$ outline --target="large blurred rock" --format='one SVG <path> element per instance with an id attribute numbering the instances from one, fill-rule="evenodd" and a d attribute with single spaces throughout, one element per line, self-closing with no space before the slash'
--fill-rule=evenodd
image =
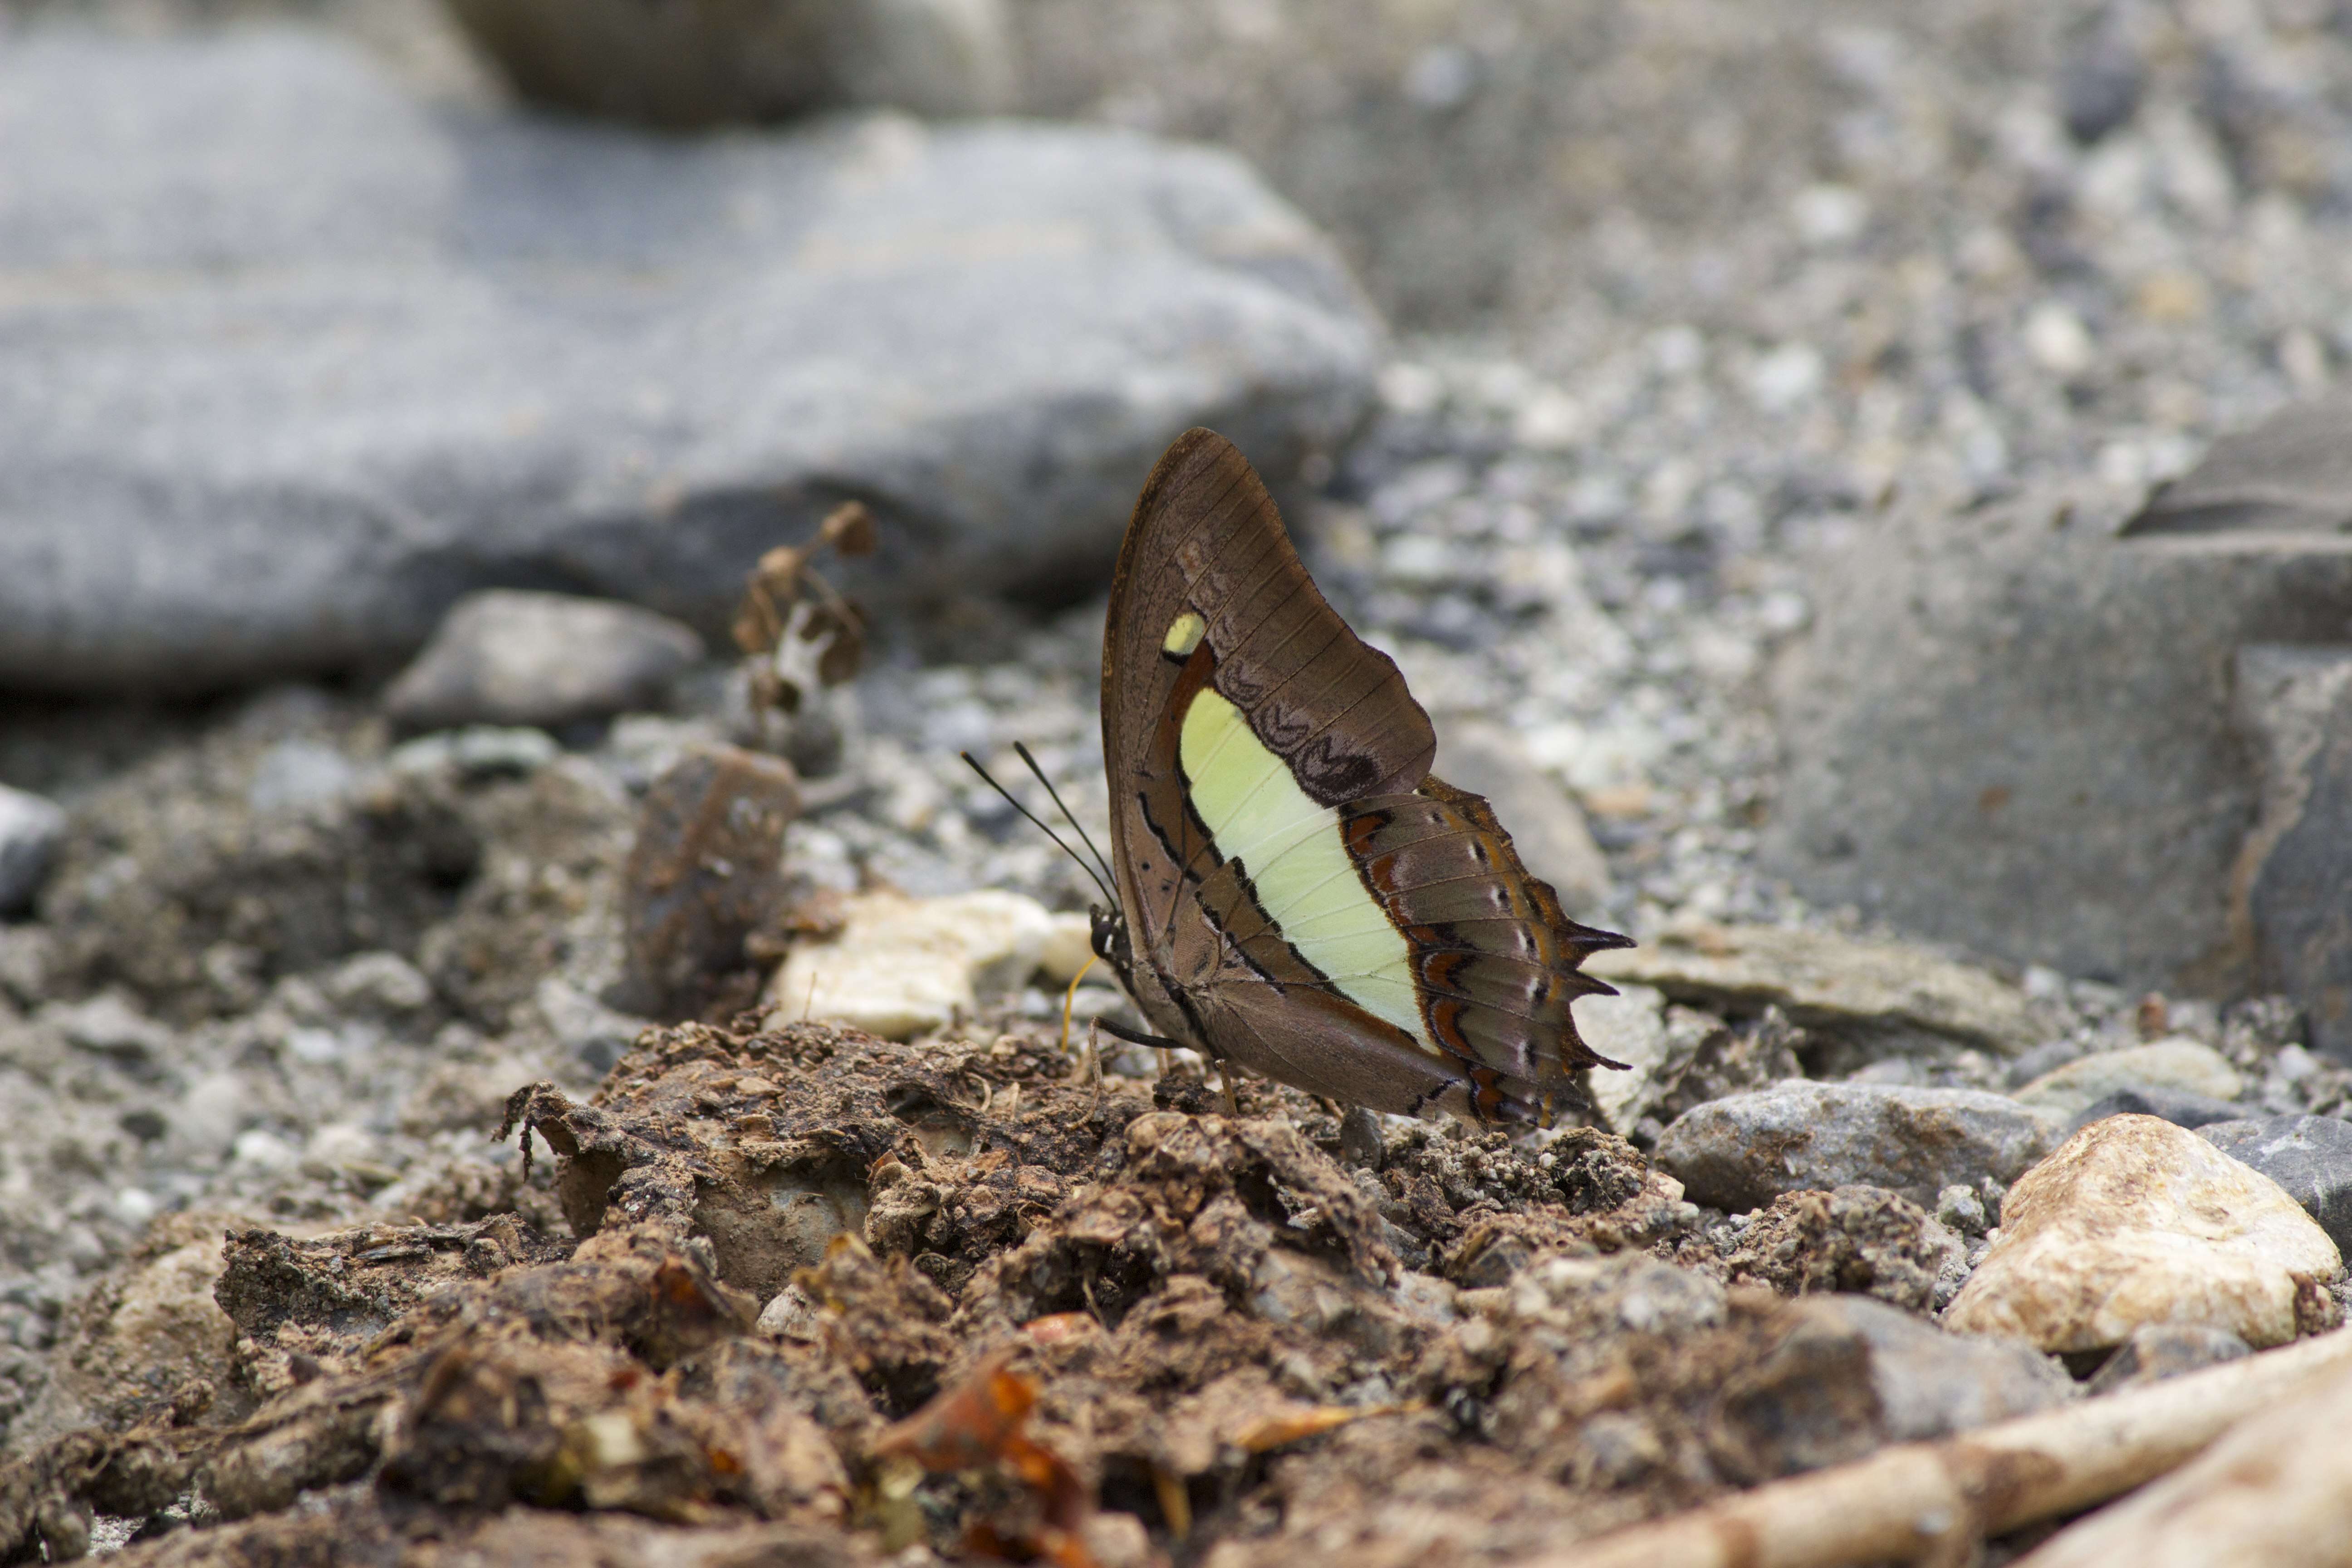
<path id="1" fill-rule="evenodd" d="M 1905 516 L 1886 520 L 1822 569 L 1816 629 L 1778 671 L 1789 781 L 1764 852 L 1812 899 L 1860 904 L 1869 914 L 2010 959 L 2179 993 L 2232 994 L 2285 958 L 2263 947 L 2326 922 L 2282 859 L 2266 871 L 2247 835 L 2257 816 L 2260 769 L 2233 707 L 2241 650 L 2254 642 L 2341 646 L 2352 626 L 2352 489 L 2334 511 L 2313 500 L 2334 473 L 2301 438 L 2267 449 L 2276 505 L 2263 502 L 2260 486 L 2184 479 L 2129 527 L 2046 493 L 1961 517 Z M 2315 788 L 2304 814 L 2311 835 L 2352 842 L 2352 787 L 2335 796 Z M 2232 902 L 2232 872 L 2244 887 L 2282 889 L 2256 919 Z M 2296 973 L 2334 973 L 2306 944 L 2295 957 Z M 2225 442 L 2212 463 L 2242 473 L 2246 459 Z M 2339 405 L 2327 417 L 2352 435 L 2352 419 Z M 2304 981 L 2303 1000 L 2321 1012 L 2324 996 Z M 2309 461 L 2308 485 L 2284 466 Z"/>
<path id="2" fill-rule="evenodd" d="M 1230 156 L 1116 132 L 1007 123 L 932 131 L 899 118 L 839 122 L 804 133 L 683 142 L 572 124 L 438 112 L 408 100 L 357 57 L 310 35 L 249 29 L 198 41 L 130 43 L 36 33 L 0 58 L 0 685 L 65 690 L 191 689 L 395 658 L 417 646 L 457 595 L 483 585 L 549 588 L 630 599 L 715 630 L 754 558 L 850 495 L 876 507 L 884 544 L 850 585 L 871 598 L 947 590 L 1065 592 L 1106 572 L 1138 487 L 1166 441 L 1195 422 L 1222 427 L 1279 484 L 1347 432 L 1363 404 L 1380 330 L 1321 238 Z"/>
<path id="3" fill-rule="evenodd" d="M 2240 725 L 2258 757 L 2262 784 L 2261 810 L 2240 861 L 2243 877 L 2231 885 L 2231 930 L 2253 940 L 2257 988 L 2293 994 L 2304 1004 L 2314 1045 L 2341 1058 L 2352 1058 L 2352 648 L 2263 646 L 2242 649 L 2236 668 Z"/>
<path id="4" fill-rule="evenodd" d="M 773 119 L 828 105 L 881 103 L 921 113 L 950 115 L 1001 111 L 1012 105 L 1014 73 L 1007 23 L 1000 0 L 700 0 L 689 5 L 644 4 L 644 0 L 448 0 L 448 8 L 526 95 L 573 110 L 675 127 Z"/>
<path id="5" fill-rule="evenodd" d="M 672 680 L 701 657 L 702 643 L 690 628 L 633 605 L 572 595 L 488 589 L 467 596 L 451 608 L 425 648 L 383 694 L 384 709 L 395 723 L 415 731 L 479 725 L 556 727 L 659 704 Z"/>

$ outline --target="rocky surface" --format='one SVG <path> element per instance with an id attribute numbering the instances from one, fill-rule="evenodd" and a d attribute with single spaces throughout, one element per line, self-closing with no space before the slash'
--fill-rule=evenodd
<path id="1" fill-rule="evenodd" d="M 0 785 L 0 916 L 14 915 L 27 908 L 45 879 L 57 847 L 66 829 L 66 814 L 58 805 L 30 793 Z"/>
<path id="2" fill-rule="evenodd" d="M 449 9 L 524 95 L 567 110 L 680 129 L 779 118 L 845 104 L 884 104 L 933 116 L 1003 112 L 1014 99 L 1014 69 L 1005 11 L 993 0 L 915 0 L 911 5 L 828 4 L 822 0 L 760 0 L 726 6 L 666 10 L 625 4 L 549 4 L 544 0 L 457 0 Z"/>
<path id="3" fill-rule="evenodd" d="M 1923 1207 L 1936 1204 L 1938 1192 L 1950 1185 L 1974 1186 L 1989 1179 L 2005 1187 L 2047 1153 L 2052 1142 L 2046 1122 L 2012 1100 L 1979 1090 L 1862 1084 L 1789 1083 L 1710 1100 L 1681 1115 L 1658 1139 L 1657 1158 L 1699 1202 L 1731 1210 L 1749 1210 L 1784 1193 L 1864 1184 L 1896 1191 Z"/>
<path id="4" fill-rule="evenodd" d="M 208 706 L 0 710 L 0 780 L 56 801 L 69 820 L 27 910 L 0 929 L 0 1524 L 134 1557 L 1504 1563 L 1616 1525 L 2065 1397 L 2102 1397 L 2265 1336 L 2148 1321 L 2053 1363 L 2018 1340 L 1951 1331 L 1969 1284 L 2032 1230 L 2032 1159 L 1906 1109 L 1927 1090 L 2053 1142 L 2102 1109 L 2339 1121 L 2352 1076 L 2328 1053 L 2329 905 L 2288 874 L 2326 848 L 2341 616 L 2281 654 L 2283 632 L 2215 627 L 2252 602 L 2210 566 L 2279 556 L 2278 529 L 2227 527 L 2176 484 L 2121 538 L 2150 483 L 2194 467 L 2198 448 L 2339 374 L 2343 224 L 2340 35 L 2300 12 L 1870 4 L 1788 17 L 1718 4 L 1471 8 L 1015 0 L 1034 102 L 1257 151 L 1411 328 L 1497 308 L 1495 333 L 1368 339 L 1350 375 L 1380 360 L 1369 419 L 1317 454 L 1290 382 L 1219 418 L 1288 487 L 1318 581 L 1386 649 L 1524 840 L 1593 919 L 1641 937 L 1621 995 L 1578 1005 L 1617 1059 L 1560 1127 L 1509 1135 L 1341 1115 L 1102 1039 L 1085 1022 L 1125 1005 L 1097 971 L 1077 987 L 1073 1045 L 1059 1041 L 1081 910 L 1099 896 L 955 754 L 965 748 L 1046 816 L 1019 739 L 1098 837 L 1094 569 L 1057 533 L 1080 488 L 1116 522 L 1197 363 L 1125 343 L 1108 402 L 1051 403 L 1030 382 L 957 427 L 958 450 L 1021 454 L 994 514 L 927 469 L 934 514 L 993 542 L 1034 537 L 1034 601 L 873 608 L 869 668 L 777 713 L 739 671 L 686 670 L 659 706 L 564 725 L 434 730 L 404 741 L 366 684 Z M 2229 645 L 2227 784 L 2207 819 L 2145 813 L 2199 781 L 2099 777 L 2063 835 L 1970 851 L 1982 791 L 1924 819 L 1875 883 L 1786 885 L 1764 849 L 1832 752 L 1780 722 L 1800 711 L 1791 647 L 1861 620 L 1853 575 L 1811 561 L 1860 544 L 2017 563 L 2020 582 L 2158 561 L 2147 626 L 2107 582 L 2117 618 L 2090 663 L 2173 636 L 2168 658 Z M 780 254 L 761 214 L 639 207 L 730 266 L 738 238 L 761 266 L 1025 268 L 1072 305 L 1070 279 L 1124 236 L 1179 233 L 1217 299 L 1277 303 L 1290 323 L 1366 320 L 1317 291 L 1335 275 L 1310 242 L 1216 227 L 1230 165 L 1091 133 L 919 132 L 894 120 L 820 127 L 842 202 L 926 199 L 981 149 L 1062 147 L 1121 230 L 980 225 L 887 253 Z M 764 140 L 646 145 L 580 126 L 516 126 L 489 98 L 417 110 L 468 163 L 452 211 L 583 163 L 761 168 Z M 741 919 L 720 908 L 740 853 L 690 827 L 674 770 L 733 743 L 797 774 Z M 2043 894 L 2103 853 L 2115 922 L 2206 921 L 2245 961 L 2154 994 Z M 646 479 L 614 515 L 662 519 L 670 539 L 740 507 L 747 551 L 804 542 L 828 490 L 670 493 Z M 907 1042 L 793 1020 L 812 970 L 865 952 L 866 982 L 931 976 Z M 2239 1289 L 2221 1222 L 2097 1186 L 2089 1210 L 2156 1225 L 2165 1266 L 2263 1315 L 2270 1273 Z M 842 328 L 927 386 L 987 397 L 1067 343 L 941 367 L 926 318 Z M 564 382 L 667 440 L 743 380 Z M 8 308 L 44 319 L 144 298 L 149 275 L 16 267 Z M 1919 622 L 2009 658 L 2015 609 L 2074 600 L 1924 595 Z M 550 332 L 632 319 L 592 275 L 585 293 L 510 269 L 494 300 L 551 311 Z M 1979 685 L 1985 768 L 2029 759 L 2039 693 Z M 1792 1176 L 1723 1109 L 1793 1096 L 1818 1116 Z M 700 1021 L 650 1033 L 631 964 L 663 954 Z M 746 361 L 766 349 L 738 300 L 712 344 L 666 341 L 643 362 Z M 397 68 L 396 5 L 302 3 Z M 377 85 L 301 121 L 320 163 L 350 156 Z M 1685 1187 L 1666 1155 L 1709 1125 L 1738 1191 Z M 2219 842 L 2246 874 L 2217 906 L 2166 901 Z M 487 462 L 541 458 L 570 437 L 478 418 Z M 531 571 L 494 586 L 633 594 L 606 576 Z M 2337 1275 L 2295 1288 L 2291 1330 L 2332 1318 Z M 225 45 L 147 38 L 161 64 L 217 69 Z M 119 236 L 236 214 L 146 204 Z M 1329 368 L 1325 338 L 1270 332 L 1261 347 Z M 2008 1097 L 2113 1085 L 2073 1114 Z M 656 894 L 686 886 L 709 924 L 661 919 Z M 2241 1195 L 2239 1166 L 2197 1164 L 2195 1191 Z M 204 273 L 268 304 L 268 269 Z M 1907 766 L 1923 738 L 1836 755 Z M 891 999 L 877 984 L 831 993 L 837 1012 Z M 341 340 L 310 333 L 318 364 L 344 366 Z"/>
<path id="5" fill-rule="evenodd" d="M 0 192 L 0 260 L 14 275 L 111 279 L 106 286 L 9 291 L 0 313 L 14 374 L 0 380 L 0 684 L 59 691 L 185 690 L 389 662 L 415 649 L 460 593 L 483 586 L 552 587 L 624 598 L 716 628 L 758 554 L 854 493 L 883 520 L 869 589 L 908 595 L 1059 590 L 1106 569 L 1141 474 L 1174 431 L 1207 421 L 1244 442 L 1278 484 L 1342 438 L 1366 403 L 1379 329 L 1318 235 L 1231 157 L 1118 132 L 1011 122 L 937 129 L 888 118 L 721 143 L 667 142 L 509 114 L 443 115 L 329 37 L 246 29 L 163 45 L 43 31 L 0 59 L 0 135 L 25 153 Z"/>
<path id="6" fill-rule="evenodd" d="M 2306 1000 L 2314 1044 L 2341 1058 L 2352 1054 L 2352 920 L 2338 894 L 2352 873 L 2344 847 L 2352 836 L 2352 647 L 2280 646 L 2263 642 L 2240 650 L 2235 676 L 2239 725 L 2259 759 L 2262 790 L 2258 816 L 2249 835 L 2230 909 L 2233 933 L 2252 942 L 2259 983 Z"/>
<path id="7" fill-rule="evenodd" d="M 2352 1460 L 2342 1445 L 2312 1441 L 2315 1433 L 2335 1430 L 2352 1415 L 2352 1379 L 2339 1375 L 2242 1424 L 2180 1470 L 2068 1530 L 2024 1560 L 2038 1568 L 2084 1568 L 2126 1561 L 2156 1568 L 2189 1568 L 2190 1564 L 2231 1559 L 2321 1563 L 2342 1553 L 2333 1545 L 2352 1516 Z"/>
<path id="8" fill-rule="evenodd" d="M 2034 1078 L 2015 1090 L 2013 1097 L 2020 1103 L 2060 1120 L 2072 1119 L 2103 1100 L 2127 1090 L 2168 1091 L 2220 1102 L 2232 1101 L 2245 1088 L 2242 1077 L 2216 1049 L 2185 1037 L 2080 1057 Z"/>
<path id="9" fill-rule="evenodd" d="M 2342 1256 L 2326 1233 L 2275 1183 L 2221 1153 L 2199 1135 L 2154 1118 L 2119 1115 L 2085 1127 L 2011 1186 L 2003 1200 L 2000 1233 L 1945 1316 L 1956 1330 L 2015 1335 L 2053 1352 L 2077 1352 L 2110 1349 L 2147 1324 L 2175 1324 L 2225 1331 L 2255 1346 L 2274 1345 L 2341 1320 L 2341 1310 L 2326 1287 L 2342 1272 Z"/>
<path id="10" fill-rule="evenodd" d="M 2292 967 L 2308 1004 L 2320 1006 L 2337 938 L 2297 862 L 2263 855 L 2306 817 L 2312 844 L 2344 834 L 2334 793 L 2300 778 L 2275 787 L 2298 795 L 2295 816 L 2247 835 L 2264 781 L 2249 762 L 2233 700 L 2241 654 L 2258 644 L 2337 638 L 2352 608 L 2352 540 L 2334 532 L 2245 531 L 2218 526 L 2119 534 L 2113 508 L 2038 491 L 1990 510 L 1963 531 L 1926 512 L 1896 516 L 1825 568 L 1822 620 L 1779 675 L 1792 770 L 1769 854 L 1815 898 L 1858 900 L 1884 918 L 2013 960 L 2110 973 L 2128 984 L 2224 994 Z M 2232 921 L 2233 878 L 2249 853 L 2257 876 L 2304 889 L 2256 924 L 2242 908 Z"/>
<path id="11" fill-rule="evenodd" d="M 2207 1122 L 2198 1131 L 2224 1153 L 2271 1179 L 2305 1209 L 2340 1247 L 2352 1247 L 2352 1126 L 2335 1117 L 2288 1116 L 2267 1119 Z"/>
<path id="12" fill-rule="evenodd" d="M 665 707 L 671 681 L 702 660 L 702 640 L 688 627 L 630 605 L 561 595 L 493 590 L 468 595 L 452 605 L 425 646 L 383 692 L 383 709 L 395 724 L 410 731 L 446 730 L 473 725 L 527 726 L 553 731 L 573 723 Z"/>
<path id="13" fill-rule="evenodd" d="M 1916 1317 L 1875 1301 L 1845 1295 L 1811 1297 L 1801 1304 L 1808 1320 L 1861 1338 L 1869 1344 L 1871 1378 L 1891 1442 L 1928 1441 L 1977 1426 L 2061 1405 L 2075 1395 L 2075 1386 L 2055 1362 L 2020 1342 L 1961 1337 L 1937 1331 Z"/>
<path id="14" fill-rule="evenodd" d="M 1916 1054 L 1922 1046 L 1945 1041 L 2012 1056 L 2041 1039 L 2041 1026 L 2023 994 L 1980 969 L 1937 959 L 1914 947 L 1863 942 L 1821 931 L 1687 921 L 1665 927 L 1640 947 L 1593 958 L 1593 972 L 1653 986 L 1672 996 L 1738 1015 L 1777 1005 L 1796 1024 L 1846 1047 L 1841 1055 L 1856 1066 L 1878 1055 Z"/>
<path id="15" fill-rule="evenodd" d="M 2151 1323 L 2136 1328 L 2083 1386 L 2085 1393 L 2101 1394 L 2138 1384 L 2157 1381 L 2251 1354 L 2252 1347 L 2230 1330 L 2191 1324 Z"/>

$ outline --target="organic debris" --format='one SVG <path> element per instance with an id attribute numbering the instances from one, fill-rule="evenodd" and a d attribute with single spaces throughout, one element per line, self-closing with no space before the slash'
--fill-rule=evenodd
<path id="1" fill-rule="evenodd" d="M 865 504 L 853 500 L 837 506 L 824 519 L 814 540 L 800 546 L 776 546 L 762 555 L 751 574 L 731 630 L 737 645 L 751 659 L 752 700 L 757 707 L 794 714 L 810 692 L 844 684 L 858 673 L 866 642 L 864 616 L 814 569 L 813 560 L 825 548 L 845 558 L 870 555 L 877 544 L 875 519 Z"/>
<path id="2" fill-rule="evenodd" d="M 760 1026 L 649 1029 L 584 1101 L 544 1082 L 516 1091 L 501 1131 L 554 1152 L 516 1180 L 522 1210 L 464 1224 L 375 1225 L 310 1237 L 232 1228 L 215 1293 L 234 1334 L 213 1382 L 37 1445 L 0 1471 L 0 1561 L 59 1560 L 135 1530 L 125 1563 L 472 1561 L 561 1550 L 624 1564 L 791 1553 L 793 1560 L 860 1564 L 904 1551 L 1088 1568 L 1328 1560 L 1505 1563 L 1821 1466 L 1864 1460 L 1899 1430 L 1874 1390 L 1925 1365 L 1922 1347 L 1836 1327 L 1784 1292 L 1867 1288 L 1917 1312 L 1947 1260 L 1936 1223 L 1897 1195 L 1864 1189 L 1790 1197 L 1734 1230 L 1688 1204 L 1623 1141 L 1588 1128 L 1518 1135 L 1393 1121 L 1370 1138 L 1304 1094 L 1252 1081 L 1244 1118 L 1168 1108 L 1211 1096 L 1193 1078 L 1094 1077 L 1040 1032 L 899 1044 L 826 1024 Z M 170 1380 L 120 1361 L 112 1376 L 143 1389 Z"/>

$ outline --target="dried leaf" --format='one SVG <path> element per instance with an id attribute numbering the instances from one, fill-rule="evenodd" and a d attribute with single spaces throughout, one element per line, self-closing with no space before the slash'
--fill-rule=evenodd
<path id="1" fill-rule="evenodd" d="M 1370 1416 L 1401 1413 L 1412 1407 L 1402 1405 L 1389 1404 L 1365 1406 L 1315 1405 L 1279 1413 L 1251 1421 L 1232 1437 L 1232 1442 L 1251 1454 L 1263 1453 L 1318 1436 Z"/>

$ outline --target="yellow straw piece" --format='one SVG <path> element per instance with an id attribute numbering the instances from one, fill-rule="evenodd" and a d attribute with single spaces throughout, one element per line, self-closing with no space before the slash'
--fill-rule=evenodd
<path id="1" fill-rule="evenodd" d="M 1069 1037 L 1076 991 L 1087 973 L 1098 960 L 1099 954 L 1091 956 L 1071 982 L 1066 995 L 1061 1037 L 1061 1049 L 1066 1054 L 1069 1049 Z"/>

